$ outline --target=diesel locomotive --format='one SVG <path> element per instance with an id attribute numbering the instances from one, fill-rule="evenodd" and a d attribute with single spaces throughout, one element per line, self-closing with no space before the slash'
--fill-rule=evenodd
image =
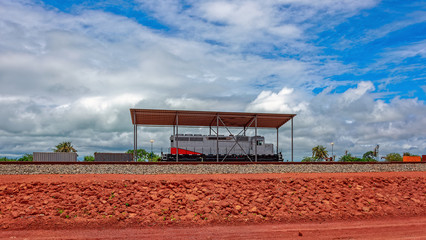
<path id="1" fill-rule="evenodd" d="M 283 161 L 281 153 L 275 153 L 273 144 L 265 142 L 264 136 L 255 136 L 231 135 L 227 136 L 223 135 L 212 135 L 190 134 L 179 134 L 170 136 L 170 152 L 162 155 L 162 161 L 217 161 L 221 162 L 238 161 L 246 162 L 247 161 L 263 161 L 261 162 L 270 161 L 276 162 L 279 161 Z"/>

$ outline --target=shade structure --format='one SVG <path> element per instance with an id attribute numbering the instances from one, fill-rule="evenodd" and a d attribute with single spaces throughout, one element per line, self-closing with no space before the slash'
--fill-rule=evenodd
<path id="1" fill-rule="evenodd" d="M 261 113 L 227 112 L 203 111 L 173 110 L 145 109 L 130 109 L 131 117 L 134 128 L 134 153 L 137 149 L 138 132 L 137 128 L 139 125 L 164 126 L 173 126 L 173 134 L 179 135 L 178 126 L 210 127 L 210 136 L 212 131 L 216 133 L 217 138 L 216 143 L 216 158 L 219 163 L 219 127 L 223 127 L 231 134 L 228 128 L 231 127 L 242 127 L 245 135 L 246 128 L 254 128 L 256 138 L 257 136 L 257 128 L 275 128 L 277 132 L 277 142 L 276 151 L 278 157 L 278 135 L 279 128 L 287 122 L 291 120 L 291 159 L 293 162 L 293 119 L 297 114 L 283 114 Z M 255 154 L 254 161 L 257 162 L 257 144 L 255 144 L 254 149 Z M 176 149 L 179 149 L 179 141 L 176 138 Z M 176 153 L 176 162 L 179 158 L 179 150 Z M 235 137 L 234 139 L 237 145 L 238 143 Z M 217 130 L 212 130 L 214 126 Z M 228 154 L 227 155 L 222 159 L 225 159 Z"/>
<path id="2" fill-rule="evenodd" d="M 176 110 L 139 109 L 130 109 L 131 116 L 133 125 L 144 125 L 167 126 L 172 126 L 176 125 L 185 126 L 217 126 L 217 118 L 220 117 L 219 126 L 238 127 L 253 127 L 252 123 L 254 118 L 257 118 L 257 128 L 275 128 L 277 129 L 296 116 L 296 114 L 283 114 L 261 113 L 226 112 L 200 111 Z M 178 118 L 178 123 L 176 122 Z"/>

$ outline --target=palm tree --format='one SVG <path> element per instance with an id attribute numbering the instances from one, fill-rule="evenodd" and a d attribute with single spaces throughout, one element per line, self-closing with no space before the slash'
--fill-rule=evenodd
<path id="1" fill-rule="evenodd" d="M 77 152 L 77 150 L 72 146 L 71 142 L 62 142 L 56 146 L 55 147 L 54 152 Z"/>
<path id="2" fill-rule="evenodd" d="M 318 160 L 322 160 L 328 157 L 328 152 L 324 146 L 320 145 L 317 146 L 313 148 L 312 149 L 312 157 Z"/>

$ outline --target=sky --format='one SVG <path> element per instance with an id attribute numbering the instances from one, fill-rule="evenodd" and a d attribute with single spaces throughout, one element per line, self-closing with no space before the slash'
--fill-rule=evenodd
<path id="1" fill-rule="evenodd" d="M 420 154 L 426 154 L 426 60 L 426 1 L 332 0 L 195 1 L 161 0 L 92 0 L 88 1 L 32 0 L 1 0 L 0 6 L 0 156 L 17 157 L 25 153 L 52 151 L 53 147 L 63 141 L 71 141 L 81 157 L 98 152 L 122 152 L 133 148 L 133 131 L 129 108 L 285 113 L 294 113 L 294 155 L 296 160 L 312 155 L 311 150 L 315 145 L 324 145 L 331 153 L 331 143 L 334 142 L 333 153 L 339 157 L 347 151 L 359 157 L 379 144 L 382 157 L 390 152 Z M 154 152 L 167 151 L 172 130 L 168 127 L 139 127 L 139 147 L 150 149 L 150 139 L 154 140 Z M 290 124 L 280 128 L 280 149 L 287 161 L 290 157 Z M 268 142 L 275 143 L 275 130 L 259 130 Z M 209 133 L 206 129 L 182 128 L 181 133 Z"/>

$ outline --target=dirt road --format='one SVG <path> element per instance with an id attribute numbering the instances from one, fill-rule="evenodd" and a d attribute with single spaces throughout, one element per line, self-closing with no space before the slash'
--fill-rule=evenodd
<path id="1" fill-rule="evenodd" d="M 111 229 L 107 227 L 98 229 L 49 230 L 7 231 L 0 232 L 1 239 L 238 239 L 329 239 L 381 239 L 385 240 L 396 239 L 426 239 L 426 217 L 412 217 L 410 218 L 378 219 L 374 220 L 335 222 L 282 224 L 264 224 L 233 226 L 234 225 L 222 226 L 172 227 Z"/>

